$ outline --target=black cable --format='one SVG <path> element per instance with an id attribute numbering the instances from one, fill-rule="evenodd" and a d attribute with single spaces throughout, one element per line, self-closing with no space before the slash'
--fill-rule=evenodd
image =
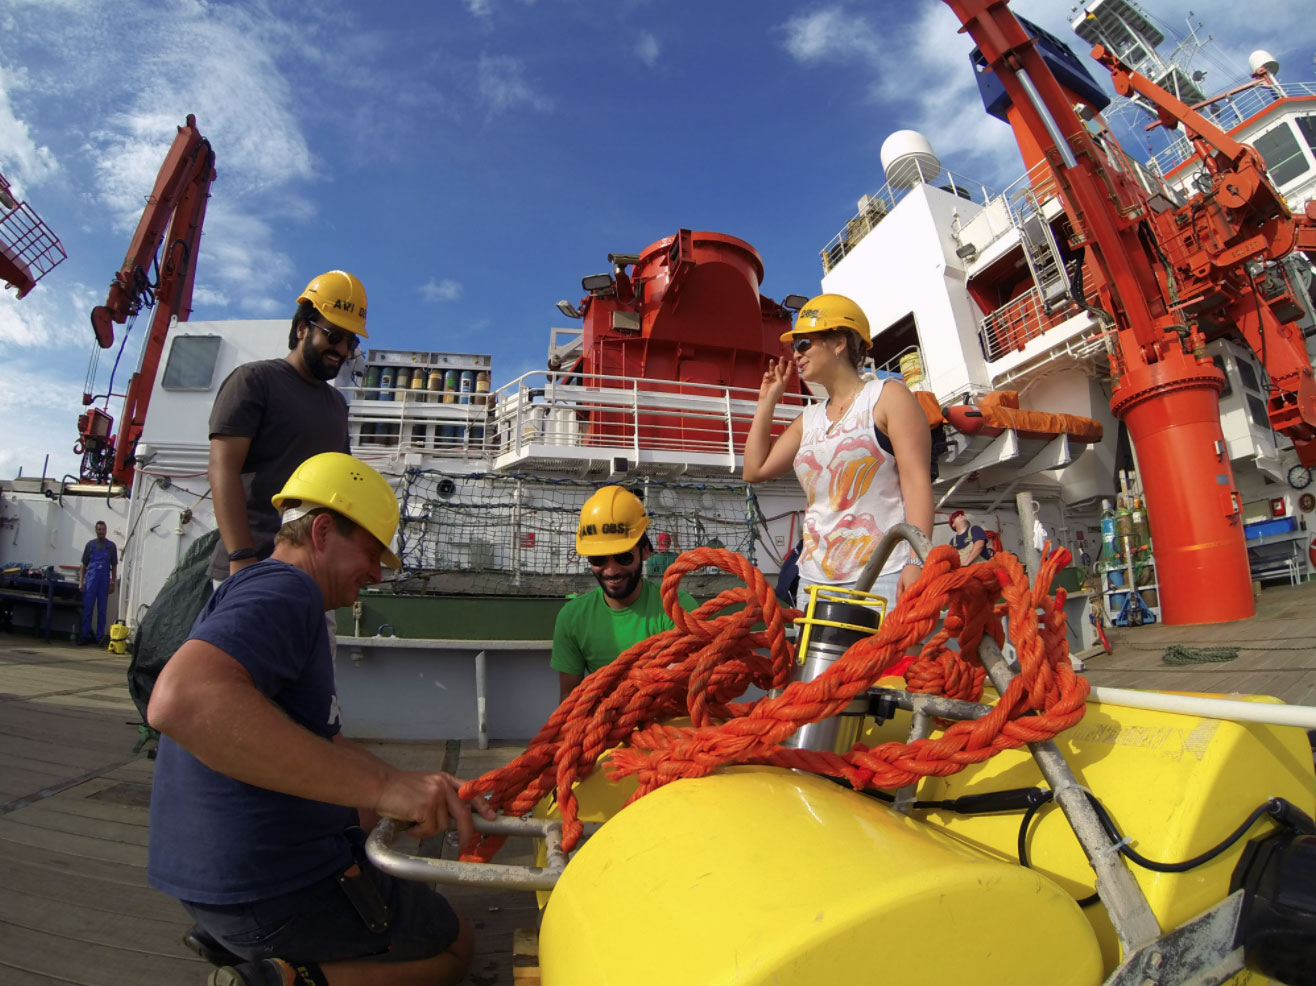
<path id="1" fill-rule="evenodd" d="M 1153 872 L 1170 873 L 1184 873 L 1213 859 L 1234 845 L 1263 815 L 1270 814 L 1278 816 L 1282 809 L 1283 799 L 1271 799 L 1256 808 L 1238 828 L 1214 847 L 1190 859 L 1175 863 L 1166 863 L 1148 859 L 1129 846 L 1106 809 L 1096 797 L 1088 792 L 1087 797 L 1108 835 L 1119 847 L 1121 853 L 1134 863 Z"/>
<path id="2" fill-rule="evenodd" d="M 1017 855 L 1021 866 L 1031 869 L 1027 853 L 1027 835 L 1029 826 L 1034 816 L 1046 805 L 1054 803 L 1054 796 L 1052 791 L 1045 791 L 1047 797 L 1027 809 L 1021 821 L 1017 839 Z M 1082 909 L 1100 902 L 1100 894 L 1095 892 L 1087 897 L 1075 900 Z"/>

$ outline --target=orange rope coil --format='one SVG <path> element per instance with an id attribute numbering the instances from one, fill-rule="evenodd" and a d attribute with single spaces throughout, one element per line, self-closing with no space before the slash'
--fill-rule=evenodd
<path id="1" fill-rule="evenodd" d="M 676 627 L 636 644 L 573 690 L 516 760 L 461 786 L 462 798 L 487 795 L 493 807 L 509 815 L 523 815 L 554 790 L 563 823 L 563 848 L 572 850 L 583 834 L 573 787 L 611 749 L 605 771 L 613 781 L 634 774 L 639 786 L 632 800 L 676 779 L 705 775 L 726 764 L 767 764 L 844 778 L 854 787 L 901 788 L 929 775 L 947 776 L 1004 750 L 1049 739 L 1078 722 L 1084 714 L 1089 683 L 1074 673 L 1069 660 L 1063 589 L 1047 594 L 1054 575 L 1071 560 L 1067 550 L 1048 547 L 1033 587 L 1015 556 L 1000 552 L 987 562 L 961 567 L 957 551 L 947 545 L 932 549 L 920 577 L 883 621 L 877 634 L 859 641 L 814 681 L 789 683 L 795 656 L 784 635 L 785 622 L 798 614 L 781 606 L 762 574 L 740 554 L 704 546 L 684 553 L 667 569 L 660 595 Z M 1004 643 L 1003 616 L 1021 668 L 991 712 L 979 720 L 955 722 L 938 738 L 855 747 L 844 755 L 780 747 L 800 726 L 837 715 L 909 651 L 920 655 L 905 674 L 908 690 L 977 702 L 981 697 L 986 672 L 976 655 L 983 635 Z M 745 585 L 724 591 L 689 614 L 678 604 L 677 589 L 684 575 L 710 565 L 737 576 Z M 488 860 L 502 843 L 501 837 L 486 837 L 462 858 Z M 733 702 L 751 685 L 781 693 L 749 703 Z M 690 716 L 689 727 L 665 726 L 663 719 Z M 744 604 L 739 612 L 716 616 L 734 604 Z M 959 652 L 946 645 L 954 636 Z"/>

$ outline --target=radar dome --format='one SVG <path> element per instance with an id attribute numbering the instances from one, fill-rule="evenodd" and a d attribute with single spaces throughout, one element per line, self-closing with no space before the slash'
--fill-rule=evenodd
<path id="1" fill-rule="evenodd" d="M 1276 75 L 1279 69 L 1279 62 L 1272 54 L 1264 50 L 1255 50 L 1249 57 L 1249 69 L 1255 75 L 1264 69 L 1266 73 L 1272 76 Z"/>
<path id="2" fill-rule="evenodd" d="M 927 138 L 920 133 L 912 130 L 900 130 L 888 136 L 881 147 L 880 158 L 888 183 L 896 188 L 911 188 L 915 185 L 932 181 L 940 174 L 941 165 Z"/>

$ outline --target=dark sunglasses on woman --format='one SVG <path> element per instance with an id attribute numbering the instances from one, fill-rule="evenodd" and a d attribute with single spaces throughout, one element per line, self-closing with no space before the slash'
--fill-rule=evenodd
<path id="1" fill-rule="evenodd" d="M 792 348 L 795 353 L 802 354 L 808 351 L 814 343 L 814 339 L 809 336 L 801 336 L 795 338 L 792 343 Z"/>

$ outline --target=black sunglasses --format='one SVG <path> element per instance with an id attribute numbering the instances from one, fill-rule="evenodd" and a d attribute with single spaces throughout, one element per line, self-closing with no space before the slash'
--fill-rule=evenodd
<path id="1" fill-rule="evenodd" d="M 610 559 L 615 561 L 620 567 L 627 567 L 631 565 L 635 558 L 634 552 L 629 551 L 610 555 L 587 556 L 588 564 L 593 568 L 601 568 L 605 566 Z"/>
<path id="2" fill-rule="evenodd" d="M 320 323 L 308 320 L 307 324 L 322 331 L 331 346 L 336 346 L 346 338 L 349 352 L 355 352 L 360 343 L 360 337 L 354 333 L 326 326 Z"/>
<path id="3" fill-rule="evenodd" d="M 801 336 L 795 338 L 792 342 L 792 348 L 795 353 L 802 354 L 808 351 L 812 346 L 815 340 L 809 336 Z"/>

